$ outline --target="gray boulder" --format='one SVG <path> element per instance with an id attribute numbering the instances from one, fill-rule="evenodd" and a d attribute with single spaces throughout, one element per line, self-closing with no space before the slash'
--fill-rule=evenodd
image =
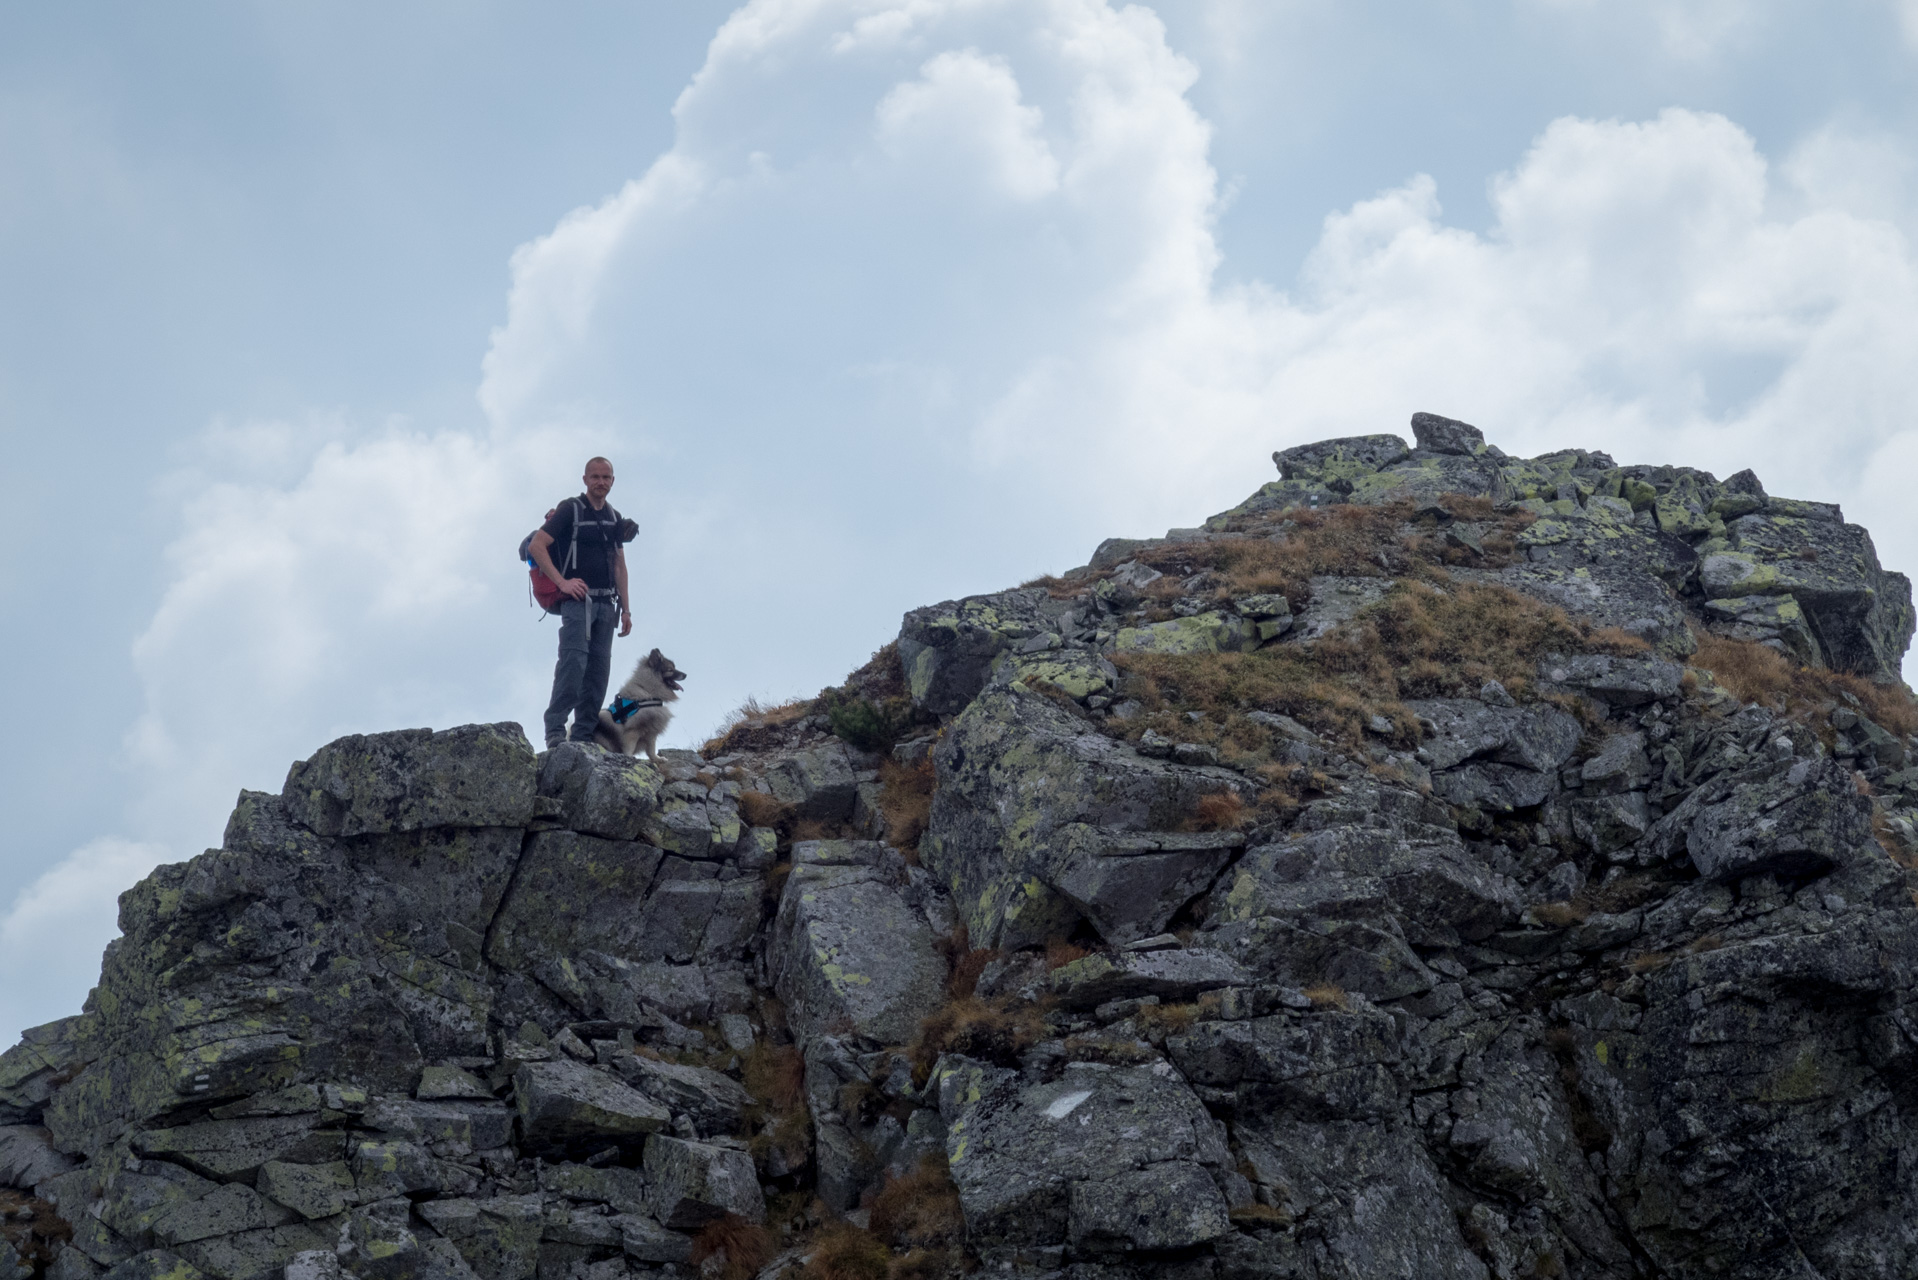
<path id="1" fill-rule="evenodd" d="M 1467 423 L 1420 411 L 1412 416 L 1410 424 L 1415 436 L 1417 449 L 1433 453 L 1473 457 L 1485 450 L 1483 432 Z"/>
<path id="2" fill-rule="evenodd" d="M 329 1218 L 344 1211 L 354 1199 L 355 1183 L 350 1167 L 339 1161 L 320 1164 L 295 1164 L 273 1161 L 262 1165 L 257 1178 L 257 1189 L 266 1196 L 309 1220 Z"/>
<path id="3" fill-rule="evenodd" d="M 565 742 L 541 756 L 538 778 L 539 795 L 559 801 L 561 821 L 572 831 L 619 841 L 633 840 L 639 833 L 643 818 L 658 805 L 661 778 L 652 764 L 588 744 Z"/>
<path id="4" fill-rule="evenodd" d="M 1679 695 L 1683 668 L 1673 662 L 1651 657 L 1622 657 L 1607 655 L 1553 655 L 1540 663 L 1540 680 L 1550 689 L 1579 693 L 1611 706 L 1630 708 L 1672 700 Z"/>
<path id="5" fill-rule="evenodd" d="M 844 744 L 834 740 L 781 757 L 769 772 L 767 780 L 776 799 L 794 806 L 799 816 L 825 821 L 843 821 L 851 817 L 857 798 L 858 780 Z"/>
<path id="6" fill-rule="evenodd" d="M 179 1206 L 155 1220 L 152 1227 L 153 1236 L 160 1244 L 174 1248 L 213 1237 L 279 1226 L 296 1218 L 293 1211 L 264 1197 L 247 1185 L 233 1183 L 219 1187 L 205 1196 Z"/>
<path id="7" fill-rule="evenodd" d="M 657 1102 L 611 1076 L 580 1063 L 560 1060 L 523 1065 L 513 1078 L 522 1141 L 538 1150 L 557 1151 L 582 1145 L 635 1144 L 671 1123 L 670 1112 Z"/>
<path id="8" fill-rule="evenodd" d="M 126 1260 L 103 1273 L 112 1280 L 202 1280 L 204 1274 L 177 1254 L 168 1250 L 157 1249 L 146 1251 Z"/>
<path id="9" fill-rule="evenodd" d="M 772 933 L 770 964 L 774 984 L 797 1033 L 803 1038 L 842 1023 L 880 1044 L 908 1041 L 920 1021 L 942 1002 L 948 967 L 935 945 L 935 933 L 924 911 L 914 907 L 903 887 L 880 867 L 806 861 L 796 865 L 786 881 Z M 816 849 L 807 852 L 815 859 L 841 856 Z"/>
<path id="10" fill-rule="evenodd" d="M 1582 732 L 1576 719 L 1551 706 L 1499 707 L 1474 699 L 1432 699 L 1407 702 L 1429 732 L 1421 747 L 1421 759 L 1432 771 L 1432 790 L 1452 804 L 1496 811 L 1530 808 L 1543 802 L 1556 789 L 1556 772 L 1575 752 Z"/>
<path id="11" fill-rule="evenodd" d="M 1698 578 L 1708 600 L 1745 600 L 1761 596 L 1789 596 L 1799 606 L 1808 635 L 1797 643 L 1816 643 L 1815 655 L 1831 668 L 1877 678 L 1894 677 L 1913 632 L 1914 619 L 1909 579 L 1882 569 L 1869 533 L 1860 526 L 1844 523 L 1834 508 L 1828 513 L 1811 504 L 1794 504 L 1802 513 L 1789 514 L 1784 502 L 1773 499 L 1765 508 L 1727 521 L 1723 549 L 1703 557 Z M 1793 619 L 1781 617 L 1778 640 L 1789 649 Z M 1732 627 L 1762 623 L 1759 617 L 1747 623 L 1733 614 Z M 1736 612 L 1756 612 L 1748 603 Z"/>
<path id="12" fill-rule="evenodd" d="M 1230 834 L 1189 841 L 1176 834 L 1205 794 L 1250 789 L 1246 778 L 1228 770 L 1152 759 L 1095 731 L 1049 698 L 1007 687 L 985 690 L 944 735 L 933 756 L 938 774 L 930 827 L 920 846 L 920 856 L 949 889 L 974 946 L 1013 949 L 1068 935 L 1078 920 L 1087 919 L 1114 941 L 1154 934 L 1229 859 L 1236 840 Z"/>
<path id="13" fill-rule="evenodd" d="M 74 1158 L 54 1149 L 49 1131 L 39 1126 L 18 1125 L 0 1127 L 0 1185 L 27 1189 L 69 1170 L 77 1163 Z"/>
<path id="14" fill-rule="evenodd" d="M 702 1134 L 729 1134 L 737 1130 L 753 1100 L 739 1083 L 719 1072 L 707 1068 L 671 1062 L 649 1056 L 624 1054 L 613 1057 L 613 1069 L 629 1084 L 666 1107 L 672 1114 L 687 1116 Z"/>
<path id="15" fill-rule="evenodd" d="M 730 1213 L 754 1223 L 765 1221 L 765 1206 L 752 1159 L 745 1151 L 654 1135 L 646 1143 L 644 1166 L 654 1218 L 671 1230 L 695 1230 L 710 1221 Z"/>
<path id="16" fill-rule="evenodd" d="M 657 847 L 639 842 L 610 840 L 566 831 L 541 831 L 532 836 L 521 855 L 514 884 L 487 936 L 487 959 L 507 970 L 536 973 L 582 950 L 596 950 L 637 960 L 658 958 L 654 948 L 648 947 L 638 921 L 663 855 Z"/>
<path id="17" fill-rule="evenodd" d="M 1843 860 L 1879 854 L 1870 832 L 1870 802 L 1852 788 L 1848 771 L 1835 762 L 1802 760 L 1730 787 L 1722 799 L 1695 804 L 1684 825 L 1685 847 L 1701 877 L 1726 883 L 1761 874 L 1800 879 L 1826 874 Z"/>
<path id="18" fill-rule="evenodd" d="M 274 1160 L 313 1163 L 339 1159 L 344 1154 L 345 1136 L 341 1130 L 316 1128 L 319 1115 L 294 1116 L 212 1121 L 168 1129 L 149 1130 L 135 1135 L 132 1146 L 139 1154 L 173 1160 L 206 1176 L 223 1180 L 252 1180 L 264 1163 Z"/>
<path id="19" fill-rule="evenodd" d="M 534 755 L 517 723 L 470 725 L 442 731 L 420 729 L 340 738 L 291 768 L 282 793 L 291 819 L 324 836 L 348 836 L 439 827 L 524 827 L 531 815 L 537 788 Z"/>
<path id="20" fill-rule="evenodd" d="M 914 709 L 937 716 L 960 712 L 985 685 L 995 660 L 1021 642 L 1057 628 L 1056 614 L 1042 589 L 1022 589 L 946 602 L 906 613 L 898 638 L 899 654 Z"/>
<path id="21" fill-rule="evenodd" d="M 538 1269 L 544 1210 L 540 1196 L 499 1196 L 483 1200 L 445 1199 L 423 1202 L 418 1212 L 443 1238 L 451 1242 L 471 1271 L 483 1280 L 532 1280 Z"/>
<path id="22" fill-rule="evenodd" d="M 1190 1001 L 1206 991 L 1249 982 L 1252 975 L 1241 965 L 1221 953 L 1202 948 L 1177 948 L 1142 952 L 1120 952 L 1114 955 L 1094 954 L 1061 966 L 1049 975 L 1048 986 L 1063 1008 L 1086 1011 L 1111 1001 L 1153 997 L 1170 1004 Z"/>
<path id="23" fill-rule="evenodd" d="M 1205 1243 L 1227 1232 L 1226 1205 L 1210 1171 L 1230 1162 L 1224 1135 L 1199 1101 L 1170 1071 L 1069 1062 L 1056 1082 L 1023 1085 L 1017 1074 L 949 1055 L 935 1066 L 932 1079 L 948 1129 L 948 1161 L 966 1219 L 968 1242 L 990 1263 L 996 1252 L 1068 1243 L 1096 1252 L 1136 1241 L 1169 1240 L 1168 1249 Z M 1133 1208 L 1129 1217 L 1121 1207 L 1129 1197 Z"/>

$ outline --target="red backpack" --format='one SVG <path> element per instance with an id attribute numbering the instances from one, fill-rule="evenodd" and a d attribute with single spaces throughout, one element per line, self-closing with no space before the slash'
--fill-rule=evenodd
<path id="1" fill-rule="evenodd" d="M 519 548 L 519 559 L 528 566 L 532 598 L 545 613 L 558 614 L 562 603 L 567 598 L 556 583 L 539 567 L 531 552 L 531 543 L 540 530 L 536 529 L 523 540 Z M 565 562 L 557 566 L 563 575 L 570 576 L 577 562 L 578 498 L 566 499 L 575 506 L 573 532 Z"/>

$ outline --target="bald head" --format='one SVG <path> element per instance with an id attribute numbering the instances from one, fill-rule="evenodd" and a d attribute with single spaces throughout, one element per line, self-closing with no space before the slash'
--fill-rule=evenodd
<path id="1" fill-rule="evenodd" d="M 614 482 L 613 466 L 607 458 L 595 456 L 586 463 L 583 479 L 588 498 L 596 508 L 602 505 Z"/>

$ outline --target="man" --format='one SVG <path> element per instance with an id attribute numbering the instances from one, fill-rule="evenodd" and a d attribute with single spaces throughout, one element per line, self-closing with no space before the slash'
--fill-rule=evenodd
<path id="1" fill-rule="evenodd" d="M 592 743 L 600 707 L 608 686 L 615 619 L 622 638 L 632 631 L 627 569 L 617 530 L 622 517 L 605 501 L 615 480 L 612 464 L 601 456 L 587 462 L 584 474 L 585 494 L 561 503 L 534 536 L 529 549 L 538 567 L 562 592 L 557 663 L 551 697 L 544 719 L 546 747 L 555 747 L 566 739 L 568 712 L 572 715 L 571 739 L 577 742 Z"/>

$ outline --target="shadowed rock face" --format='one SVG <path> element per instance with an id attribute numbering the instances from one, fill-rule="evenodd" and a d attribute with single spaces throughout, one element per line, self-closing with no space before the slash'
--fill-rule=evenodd
<path id="1" fill-rule="evenodd" d="M 659 767 L 572 744 L 537 757 L 512 725 L 350 736 L 293 765 L 282 794 L 243 793 L 218 847 L 134 886 L 87 1008 L 0 1054 L 0 1178 L 64 1217 L 72 1234 L 23 1226 L 0 1263 L 74 1279 L 621 1280 L 721 1272 L 709 1250 L 765 1222 L 776 1276 L 796 1274 L 814 1226 L 781 1206 L 818 1202 L 852 1218 L 895 1176 L 922 1178 L 913 1274 L 1244 1280 L 1367 1277 L 1881 1277 L 1918 1275 L 1918 1012 L 1918 777 L 1897 696 L 1869 704 L 1832 683 L 1828 703 L 1744 704 L 1688 661 L 1701 634 L 1767 645 L 1802 665 L 1892 679 L 1913 629 L 1909 586 L 1833 508 L 1770 496 L 1755 476 L 1627 466 L 1583 450 L 1512 460 L 1465 422 L 1418 414 L 1411 433 L 1322 442 L 1277 454 L 1280 476 L 1235 510 L 1161 539 L 1114 539 L 1063 580 L 915 610 L 903 620 L 896 668 L 866 668 L 836 698 L 888 702 L 895 762 L 829 735 L 825 714 L 755 730 L 750 751 L 664 752 Z M 1223 588 L 1196 553 L 1214 543 L 1284 549 L 1311 509 L 1384 506 L 1391 546 L 1446 558 L 1421 591 L 1491 582 L 1645 641 L 1539 653 L 1535 669 L 1366 708 L 1350 732 L 1314 732 L 1310 707 L 1259 704 L 1258 663 L 1336 653 L 1328 699 L 1412 565 L 1301 570 L 1302 589 Z"/>

